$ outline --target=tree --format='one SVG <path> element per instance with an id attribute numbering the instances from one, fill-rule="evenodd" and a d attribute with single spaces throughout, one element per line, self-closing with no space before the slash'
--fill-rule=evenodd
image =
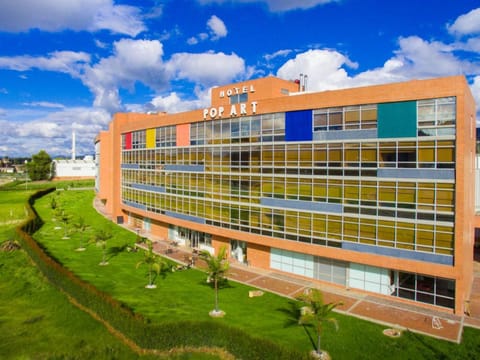
<path id="1" fill-rule="evenodd" d="M 140 261 L 136 264 L 136 269 L 145 263 L 148 267 L 148 275 L 149 279 L 148 283 L 145 287 L 149 289 L 156 288 L 156 285 L 152 282 L 154 282 L 154 278 L 153 273 L 156 273 L 156 275 L 164 274 L 171 269 L 171 268 L 165 259 L 162 258 L 153 252 L 153 245 L 152 241 L 148 240 L 147 241 L 148 250 L 144 252 L 144 259 Z"/>
<path id="2" fill-rule="evenodd" d="M 78 251 L 85 251 L 84 240 L 84 232 L 87 230 L 88 226 L 83 216 L 80 216 L 77 221 L 73 224 L 76 229 L 80 232 L 80 238 L 79 247 L 75 250 Z"/>
<path id="3" fill-rule="evenodd" d="M 321 337 L 324 323 L 329 322 L 333 324 L 338 331 L 338 322 L 332 315 L 333 310 L 338 306 L 342 305 L 342 302 L 325 304 L 323 300 L 323 295 L 321 291 L 317 289 L 307 289 L 302 295 L 298 297 L 302 305 L 299 318 L 298 323 L 305 326 L 310 326 L 314 327 L 317 337 L 317 344 L 316 353 L 320 358 L 322 357 L 321 344 Z"/>
<path id="4" fill-rule="evenodd" d="M 207 269 L 208 281 L 213 283 L 215 294 L 215 306 L 214 310 L 210 314 L 213 316 L 218 316 L 224 314 L 218 307 L 218 286 L 220 282 L 224 280 L 227 272 L 229 268 L 229 263 L 226 259 L 226 248 L 224 245 L 219 251 L 217 256 L 213 255 L 207 251 L 202 251 L 199 256 L 205 261 L 207 265 Z"/>
<path id="5" fill-rule="evenodd" d="M 106 253 L 107 241 L 113 237 L 113 235 L 108 231 L 103 229 L 99 229 L 94 235 L 93 242 L 95 242 L 96 246 L 101 248 L 102 250 L 102 260 L 99 264 L 99 265 L 104 266 L 108 265 L 108 262 L 106 258 Z"/>
<path id="6" fill-rule="evenodd" d="M 52 159 L 46 151 L 42 150 L 37 154 L 32 156 L 32 160 L 27 163 L 27 170 L 29 178 L 33 181 L 42 180 L 46 180 L 50 178 L 50 175 Z"/>
<path id="7" fill-rule="evenodd" d="M 61 219 L 64 225 L 64 237 L 61 239 L 69 239 L 67 231 L 67 227 L 70 217 L 66 212 L 62 210 L 61 217 Z"/>

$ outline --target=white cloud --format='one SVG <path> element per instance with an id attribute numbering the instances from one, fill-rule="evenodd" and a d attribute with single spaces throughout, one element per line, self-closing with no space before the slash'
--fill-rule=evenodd
<path id="1" fill-rule="evenodd" d="M 78 31 L 85 30 L 91 31 L 106 30 L 131 36 L 135 36 L 146 29 L 141 18 L 140 11 L 137 7 L 114 4 L 113 0 L 30 0 L 18 0 L 14 1 L 0 1 L 0 30 L 11 32 L 19 32 L 31 29 L 39 29 L 52 32 L 67 29 Z"/>
<path id="2" fill-rule="evenodd" d="M 171 113 L 175 113 L 192 110 L 208 106 L 209 102 L 205 103 L 205 102 L 199 99 L 191 100 L 185 100 L 180 97 L 175 91 L 166 96 L 158 96 L 154 97 L 148 105 L 147 109 L 153 111 L 157 111 Z"/>
<path id="3" fill-rule="evenodd" d="M 461 56 L 456 56 L 456 51 L 461 48 L 465 48 L 465 44 L 457 43 L 450 45 L 435 41 L 428 42 L 416 36 L 399 39 L 398 48 L 390 58 L 380 67 L 368 70 L 352 75 L 348 73 L 349 68 L 356 68 L 357 64 L 352 62 L 344 55 L 334 50 L 312 50 L 299 54 L 293 59 L 289 60 L 278 69 L 277 76 L 286 79 L 297 79 L 300 73 L 309 75 L 307 85 L 309 91 L 318 91 L 403 81 L 417 79 L 458 75 L 463 75 L 474 79 L 470 87 L 477 104 L 480 104 L 480 63 L 473 61 L 464 60 Z M 478 110 L 480 115 L 480 106 Z"/>
<path id="4" fill-rule="evenodd" d="M 223 37 L 226 37 L 228 33 L 227 29 L 224 23 L 221 19 L 214 15 L 212 15 L 210 19 L 207 21 L 207 25 L 212 35 L 211 39 L 213 40 L 217 40 Z"/>
<path id="5" fill-rule="evenodd" d="M 107 29 L 114 33 L 117 33 L 129 35 L 133 37 L 146 30 L 146 27 L 140 19 L 140 9 L 131 6 L 106 4 L 106 5 L 98 9 L 98 12 L 95 14 L 92 25 L 88 28 L 93 31 L 98 30 Z"/>
<path id="6" fill-rule="evenodd" d="M 219 53 L 202 53 L 198 54 L 186 53 L 178 53 L 173 55 L 167 65 L 172 76 L 189 80 L 195 83 L 199 83 L 204 87 L 209 87 L 214 85 L 227 83 L 245 74 L 245 64 L 244 60 L 235 54 L 228 55 L 221 52 Z"/>
<path id="7" fill-rule="evenodd" d="M 90 62 L 90 55 L 83 52 L 61 51 L 57 51 L 51 53 L 46 56 L 35 57 L 26 55 L 24 56 L 0 57 L 0 69 L 5 69 L 19 71 L 25 71 L 34 68 L 41 70 L 61 72 L 69 74 L 73 76 L 78 76 L 86 64 Z"/>
<path id="8" fill-rule="evenodd" d="M 71 138 L 72 130 L 75 129 L 76 135 L 76 146 L 78 154 L 94 154 L 94 139 L 98 132 L 105 128 L 111 119 L 111 115 L 102 109 L 80 108 L 66 108 L 59 111 L 45 111 L 17 109 L 9 109 L 0 115 L 0 136 L 4 139 L 2 143 L 2 151 L 13 157 L 34 154 L 43 149 L 51 155 L 58 155 L 69 156 L 71 147 Z"/>
<path id="9" fill-rule="evenodd" d="M 453 47 L 439 42 L 428 42 L 416 36 L 399 39 L 399 48 L 394 52 L 394 56 L 386 61 L 382 67 L 361 72 L 353 76 L 349 75 L 345 68 L 356 68 L 357 64 L 352 62 L 345 56 L 335 50 L 312 50 L 297 55 L 295 59 L 289 60 L 278 70 L 277 75 L 283 78 L 296 78 L 301 73 L 308 74 L 309 90 L 323 90 L 384 83 L 396 81 L 404 81 L 410 79 L 437 77 L 466 74 L 480 74 L 480 65 L 459 58 L 455 56 Z"/>
<path id="10" fill-rule="evenodd" d="M 470 11 L 469 13 L 459 16 L 452 25 L 448 25 L 447 28 L 450 33 L 457 35 L 463 35 L 480 34 L 480 8 L 477 8 Z"/>
<path id="11" fill-rule="evenodd" d="M 271 11 L 276 12 L 284 12 L 297 9 L 301 9 L 303 10 L 326 4 L 333 2 L 337 2 L 341 0 L 298 0 L 294 1 L 290 0 L 198 0 L 200 4 L 204 4 L 217 3 L 222 4 L 226 2 L 249 3 L 265 3 Z"/>
<path id="12" fill-rule="evenodd" d="M 202 32 L 195 36 L 190 37 L 187 41 L 187 45 L 195 45 L 202 41 L 205 41 L 209 39 L 212 41 L 216 41 L 223 37 L 226 37 L 228 33 L 225 23 L 218 17 L 216 15 L 212 15 L 207 22 L 207 26 L 208 32 Z"/>
<path id="13" fill-rule="evenodd" d="M 188 80 L 203 90 L 213 85 L 230 82 L 238 78 L 248 76 L 244 60 L 235 54 L 227 55 L 223 53 L 216 53 L 210 52 L 197 54 L 187 53 L 174 54 L 169 61 L 163 61 L 163 44 L 157 40 L 145 40 L 121 39 L 113 44 L 113 54 L 91 65 L 91 55 L 81 52 L 59 51 L 43 56 L 34 57 L 28 56 L 0 57 L 0 69 L 14 70 L 21 72 L 33 69 L 65 73 L 82 81 L 84 85 L 88 87 L 94 96 L 94 106 L 111 112 L 122 111 L 122 102 L 120 96 L 119 89 L 135 90 L 135 83 L 141 83 L 157 93 L 169 89 L 171 79 Z M 36 106 L 41 104 L 37 101 Z"/>
<path id="14" fill-rule="evenodd" d="M 263 57 L 268 61 L 270 61 L 276 58 L 281 57 L 285 57 L 289 55 L 292 51 L 291 49 L 284 49 L 276 51 L 272 54 L 268 54 Z"/>
<path id="15" fill-rule="evenodd" d="M 58 108 L 63 109 L 65 106 L 63 104 L 55 103 L 44 101 L 38 101 L 34 102 L 26 103 L 21 104 L 25 106 L 35 107 L 54 108 Z"/>
<path id="16" fill-rule="evenodd" d="M 161 89 L 167 86 L 169 78 L 166 76 L 162 58 L 163 54 L 163 46 L 158 40 L 141 40 L 123 39 L 114 43 L 114 54 L 107 58 L 101 59 L 98 63 L 91 67 L 86 68 L 85 72 L 82 77 L 84 84 L 87 85 L 95 96 L 95 106 L 104 108 L 111 112 L 118 111 L 121 107 L 118 89 L 121 88 L 133 89 L 134 85 L 138 81 L 155 90 Z"/>
<path id="17" fill-rule="evenodd" d="M 195 45 L 199 43 L 199 40 L 195 37 L 191 37 L 187 40 L 187 44 L 190 45 Z"/>
<path id="18" fill-rule="evenodd" d="M 307 85 L 309 90 L 316 91 L 341 88 L 349 85 L 350 79 L 346 71 L 343 66 L 356 66 L 347 57 L 336 51 L 328 50 L 309 50 L 309 51 L 299 54 L 293 59 L 287 61 L 277 72 L 277 76 L 286 79 L 297 79 L 300 74 L 308 74 L 308 80 Z"/>

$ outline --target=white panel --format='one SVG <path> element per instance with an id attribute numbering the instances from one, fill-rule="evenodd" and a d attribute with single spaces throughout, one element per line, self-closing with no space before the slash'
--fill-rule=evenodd
<path id="1" fill-rule="evenodd" d="M 350 269 L 349 274 L 350 279 L 361 279 L 363 282 L 365 275 L 364 265 L 356 264 L 351 263 L 350 265 Z"/>
<path id="2" fill-rule="evenodd" d="M 365 281 L 368 281 L 376 283 L 380 283 L 380 269 L 378 268 L 367 266 L 366 265 L 365 272 Z"/>
<path id="3" fill-rule="evenodd" d="M 274 253 L 272 248 L 271 254 L 270 256 L 271 262 L 275 261 L 276 262 L 281 262 L 281 255 L 275 252 Z"/>
<path id="4" fill-rule="evenodd" d="M 350 278 L 349 283 L 349 285 L 351 288 L 364 289 L 364 281 L 359 280 Z"/>
<path id="5" fill-rule="evenodd" d="M 380 285 L 378 283 L 366 282 L 365 281 L 365 286 L 364 290 L 372 292 L 379 293 L 380 291 Z"/>

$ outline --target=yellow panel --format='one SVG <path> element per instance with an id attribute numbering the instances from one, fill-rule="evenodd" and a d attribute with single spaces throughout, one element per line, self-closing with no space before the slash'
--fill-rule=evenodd
<path id="1" fill-rule="evenodd" d="M 434 202 L 434 194 L 435 194 L 433 189 L 429 189 L 421 188 L 418 191 L 418 198 L 417 202 L 419 203 L 426 204 L 433 204 Z"/>
<path id="2" fill-rule="evenodd" d="M 377 160 L 377 153 L 376 149 L 368 148 L 362 146 L 362 150 L 361 155 L 362 162 L 376 162 Z"/>
<path id="3" fill-rule="evenodd" d="M 146 148 L 155 148 L 156 144 L 156 129 L 147 129 L 146 132 Z"/>
<path id="4" fill-rule="evenodd" d="M 454 149 L 450 148 L 437 148 L 437 162 L 454 162 Z"/>
<path id="5" fill-rule="evenodd" d="M 376 108 L 374 109 L 363 109 L 361 115 L 362 113 L 362 121 L 369 121 L 376 120 L 377 118 L 377 110 Z"/>
<path id="6" fill-rule="evenodd" d="M 359 191 L 358 184 L 356 185 L 347 185 L 347 182 L 344 188 L 344 197 L 347 199 L 358 199 L 359 195 Z"/>
<path id="7" fill-rule="evenodd" d="M 433 148 L 420 148 L 418 151 L 418 161 L 421 162 L 434 162 L 435 160 L 435 153 Z"/>
<path id="8" fill-rule="evenodd" d="M 400 223 L 400 221 L 397 225 L 397 243 L 401 243 L 414 244 L 415 239 L 414 224 L 406 223 Z"/>
<path id="9" fill-rule="evenodd" d="M 344 118 L 346 123 L 351 122 L 359 122 L 360 120 L 360 112 L 358 107 L 353 107 L 355 108 L 350 108 L 347 110 L 345 112 Z"/>
<path id="10" fill-rule="evenodd" d="M 380 185 L 381 186 L 379 190 L 379 199 L 380 201 L 384 201 L 395 202 L 396 194 L 396 183 L 394 182 L 381 182 Z"/>

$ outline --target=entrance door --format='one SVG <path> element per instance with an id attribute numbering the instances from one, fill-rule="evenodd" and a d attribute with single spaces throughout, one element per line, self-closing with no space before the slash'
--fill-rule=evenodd
<path id="1" fill-rule="evenodd" d="M 231 240 L 231 256 L 239 262 L 242 263 L 246 263 L 247 261 L 247 243 L 242 241 L 236 240 Z"/>
<path id="2" fill-rule="evenodd" d="M 198 249 L 200 244 L 199 239 L 199 237 L 200 233 L 196 231 L 192 231 L 188 230 L 188 240 L 191 248 L 196 248 Z"/>

